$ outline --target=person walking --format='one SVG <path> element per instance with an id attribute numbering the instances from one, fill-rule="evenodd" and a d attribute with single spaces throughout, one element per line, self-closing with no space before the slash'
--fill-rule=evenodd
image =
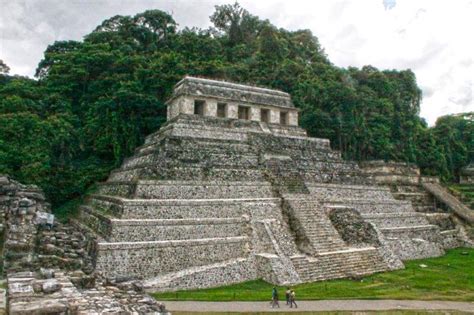
<path id="1" fill-rule="evenodd" d="M 272 300 L 271 305 L 273 309 L 276 305 L 279 309 L 280 308 L 278 298 L 278 292 L 276 288 L 277 287 L 273 287 L 272 292 Z"/>
<path id="2" fill-rule="evenodd" d="M 289 287 L 288 286 L 286 292 L 285 290 L 286 305 L 289 305 L 290 303 L 290 297 L 291 291 Z"/>
<path id="3" fill-rule="evenodd" d="M 297 305 L 295 301 L 295 294 L 294 290 L 291 290 L 290 295 L 290 308 L 292 308 L 294 303 L 295 307 L 296 309 L 297 307 Z"/>

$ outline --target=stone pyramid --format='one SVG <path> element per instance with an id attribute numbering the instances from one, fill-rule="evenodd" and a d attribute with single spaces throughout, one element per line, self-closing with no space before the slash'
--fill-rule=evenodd
<path id="1" fill-rule="evenodd" d="M 217 286 L 260 278 L 276 284 L 291 284 L 328 279 L 359 276 L 403 267 L 402 260 L 443 255 L 438 227 L 429 224 L 424 216 L 414 211 L 410 202 L 395 200 L 387 187 L 378 186 L 355 163 L 341 159 L 340 153 L 331 149 L 329 140 L 308 137 L 305 131 L 298 126 L 298 112 L 287 93 L 256 87 L 192 77 L 186 77 L 176 85 L 168 105 L 168 121 L 160 130 L 148 136 L 144 144 L 117 169 L 81 209 L 79 221 L 97 234 L 95 267 L 103 276 L 115 278 L 129 277 L 142 279 L 146 289 L 160 291 Z"/>

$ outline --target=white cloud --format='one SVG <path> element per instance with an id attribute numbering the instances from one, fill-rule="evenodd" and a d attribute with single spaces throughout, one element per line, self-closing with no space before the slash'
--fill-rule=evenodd
<path id="1" fill-rule="evenodd" d="M 289 29 L 311 29 L 318 38 L 332 62 L 339 66 L 361 66 L 370 64 L 381 69 L 402 69 L 411 68 L 417 76 L 418 83 L 424 93 L 421 114 L 431 125 L 439 115 L 474 110 L 472 92 L 473 72 L 473 55 L 472 36 L 474 11 L 472 0 L 442 1 L 385 0 L 293 1 L 261 1 L 243 0 L 239 2 L 252 13 L 277 25 Z M 135 0 L 73 1 L 47 0 L 38 1 L 16 0 L 1 0 L 2 4 L 0 24 L 0 56 L 11 68 L 13 73 L 31 76 L 47 45 L 56 40 L 72 39 L 79 40 L 105 19 L 117 14 L 133 14 L 149 9 L 160 9 L 171 13 L 181 27 L 188 26 L 207 27 L 215 4 L 230 3 L 234 1 L 164 0 L 139 1 Z"/>

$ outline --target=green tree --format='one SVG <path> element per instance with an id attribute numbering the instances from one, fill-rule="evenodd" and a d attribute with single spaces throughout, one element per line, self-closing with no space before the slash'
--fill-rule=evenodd
<path id="1" fill-rule="evenodd" d="M 10 68 L 5 64 L 3 60 L 0 59 L 0 74 L 8 74 L 10 70 Z"/>
<path id="2" fill-rule="evenodd" d="M 210 17 L 211 22 L 214 24 L 216 30 L 225 36 L 231 45 L 235 45 L 254 40 L 258 33 L 262 22 L 255 16 L 251 15 L 248 11 L 243 8 L 236 2 L 232 5 L 219 5 L 215 6 L 215 12 Z"/>
<path id="3" fill-rule="evenodd" d="M 458 178 L 460 170 L 470 162 L 474 160 L 474 112 L 457 115 L 449 115 L 438 118 L 434 127 L 433 128 L 433 133 L 438 144 L 446 160 L 448 173 L 445 175 L 446 179 L 451 180 Z"/>

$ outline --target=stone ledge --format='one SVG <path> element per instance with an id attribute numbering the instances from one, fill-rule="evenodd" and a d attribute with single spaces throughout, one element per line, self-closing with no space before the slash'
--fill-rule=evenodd
<path id="1" fill-rule="evenodd" d="M 314 187 L 331 188 L 329 189 L 336 188 L 341 189 L 362 190 L 381 191 L 385 191 L 390 192 L 390 188 L 381 186 L 373 185 L 365 185 L 367 186 L 359 185 L 353 185 L 339 184 L 319 183 L 305 182 L 305 185 L 309 188 Z"/>
<path id="2" fill-rule="evenodd" d="M 288 197 L 288 195 L 284 196 L 286 200 L 306 200 L 309 202 L 317 202 L 321 204 L 326 206 L 331 207 L 339 205 L 344 205 L 350 208 L 354 208 L 351 204 L 359 204 L 363 205 L 365 204 L 377 206 L 376 205 L 411 205 L 411 201 L 405 200 L 395 200 L 397 199 L 389 200 L 367 200 L 367 198 L 363 199 L 350 199 L 350 198 L 339 200 L 335 200 L 339 198 L 332 199 L 328 198 L 329 199 L 316 199 L 314 194 L 309 194 L 303 195 L 300 196 Z"/>
<path id="3" fill-rule="evenodd" d="M 423 225 L 407 227 L 408 226 L 385 228 L 380 228 L 381 231 L 386 232 L 384 231 L 395 232 L 416 231 L 421 231 L 428 230 L 437 229 L 439 228 L 435 225 L 431 225 L 427 224 L 429 225 Z"/>
<path id="4" fill-rule="evenodd" d="M 377 205 L 407 205 L 412 206 L 411 201 L 407 200 L 395 200 L 397 199 L 389 200 L 378 200 L 356 199 L 351 199 L 347 198 L 349 199 L 344 199 L 340 201 L 332 200 L 321 200 L 322 203 L 327 204 L 339 204 L 341 203 L 350 205 L 353 204 L 360 204 L 362 205 L 367 204 L 376 206 Z"/>
<path id="5" fill-rule="evenodd" d="M 219 204 L 223 203 L 228 204 L 240 203 L 255 202 L 270 202 L 274 201 L 275 202 L 280 200 L 280 198 L 271 197 L 269 198 L 240 198 L 218 199 L 131 199 L 107 195 L 103 195 L 93 194 L 89 196 L 97 199 L 102 199 L 106 201 L 112 202 L 119 203 L 125 206 L 144 205 L 161 205 L 165 206 L 170 205 L 196 205 Z"/>
<path id="6" fill-rule="evenodd" d="M 261 187 L 262 186 L 266 186 L 271 187 L 271 183 L 264 181 L 253 182 L 243 181 L 195 181 L 189 180 L 191 181 L 167 180 L 138 180 L 136 184 L 143 185 L 165 185 L 188 186 L 257 186 Z"/>
<path id="7" fill-rule="evenodd" d="M 330 145 L 330 141 L 329 139 L 321 138 L 316 138 L 304 136 L 283 135 L 279 134 L 275 134 L 274 137 L 281 138 L 286 138 L 294 140 L 302 140 L 310 142 L 318 143 L 323 145 L 324 147 L 328 147 L 328 149 Z M 329 151 L 334 152 L 334 150 L 326 150 Z"/>
<path id="8" fill-rule="evenodd" d="M 326 252 L 320 252 L 315 255 L 316 257 L 319 256 L 335 255 L 339 254 L 354 253 L 358 252 L 373 251 L 377 249 L 374 247 L 365 247 L 363 248 L 352 248 L 341 250 Z"/>
<path id="9" fill-rule="evenodd" d="M 460 232 L 456 229 L 451 229 L 453 230 L 448 230 L 440 231 L 440 234 L 443 235 L 456 235 Z"/>
<path id="10" fill-rule="evenodd" d="M 191 225 L 222 225 L 240 223 L 248 222 L 250 220 L 248 218 L 238 217 L 233 218 L 206 218 L 184 219 L 114 219 L 110 220 L 112 224 L 119 226 L 168 226 Z"/>
<path id="11" fill-rule="evenodd" d="M 112 242 L 102 243 L 100 242 L 96 244 L 100 250 L 123 250 L 145 248 L 152 248 L 175 247 L 180 247 L 185 246 L 187 247 L 203 245 L 211 245 L 233 243 L 240 243 L 248 241 L 248 237 L 244 236 L 239 237 L 217 238 L 186 240 L 157 241 L 137 242 Z"/>
<path id="12" fill-rule="evenodd" d="M 367 219 L 371 219 L 382 218 L 382 219 L 389 218 L 403 218 L 418 217 L 423 218 L 427 216 L 423 213 L 413 212 L 406 212 L 404 213 L 365 213 L 361 214 L 363 218 Z"/>

